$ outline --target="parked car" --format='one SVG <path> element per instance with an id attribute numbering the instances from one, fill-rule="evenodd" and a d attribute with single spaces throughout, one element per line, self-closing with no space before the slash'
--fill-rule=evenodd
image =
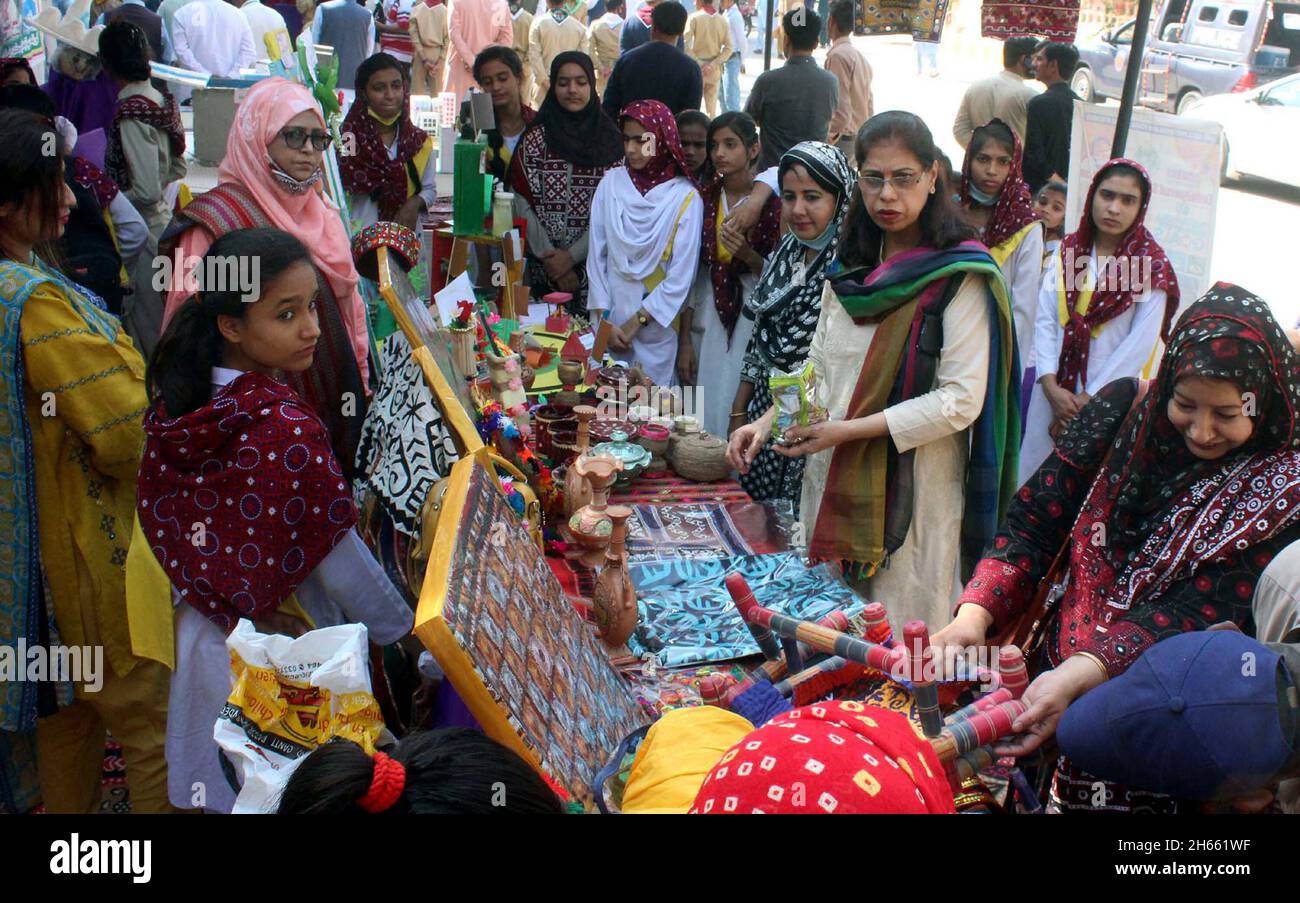
<path id="1" fill-rule="evenodd" d="M 1225 180 L 1251 176 L 1300 188 L 1300 162 L 1293 156 L 1300 145 L 1300 74 L 1284 78 L 1245 92 L 1204 98 L 1187 110 L 1190 117 L 1218 122 L 1224 129 L 1221 174 Z"/>
<path id="2" fill-rule="evenodd" d="M 1300 69 L 1300 1 L 1260 0 L 1163 0 L 1151 20 L 1137 100 L 1141 105 L 1168 112 L 1182 113 L 1204 96 L 1247 91 Z M 1096 102 L 1120 96 L 1136 23 L 1136 19 L 1078 45 L 1081 63 L 1071 79 L 1071 88 L 1083 99 Z"/>

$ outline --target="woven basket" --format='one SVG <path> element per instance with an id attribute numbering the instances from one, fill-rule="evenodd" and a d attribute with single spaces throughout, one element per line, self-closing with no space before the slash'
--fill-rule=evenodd
<path id="1" fill-rule="evenodd" d="M 729 475 L 731 468 L 726 458 L 727 442 L 704 432 L 677 437 L 673 447 L 671 464 L 674 470 L 680 477 L 699 482 L 711 482 L 724 479 Z"/>

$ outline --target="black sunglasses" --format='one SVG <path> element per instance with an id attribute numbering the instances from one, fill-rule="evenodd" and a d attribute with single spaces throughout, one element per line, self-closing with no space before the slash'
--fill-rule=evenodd
<path id="1" fill-rule="evenodd" d="M 295 150 L 302 149 L 309 138 L 315 150 L 323 151 L 329 147 L 333 137 L 330 132 L 322 130 L 310 130 L 300 127 L 286 127 L 279 133 L 288 147 Z"/>

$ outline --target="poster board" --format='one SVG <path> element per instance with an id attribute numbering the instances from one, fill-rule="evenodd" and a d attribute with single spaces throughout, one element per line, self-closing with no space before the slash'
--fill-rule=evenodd
<path id="1" fill-rule="evenodd" d="M 1178 277 L 1183 308 L 1199 298 L 1210 286 L 1218 198 L 1222 128 L 1216 123 L 1136 108 L 1133 112 L 1125 155 L 1147 169 L 1155 186 L 1145 224 L 1165 250 Z M 1080 221 L 1088 187 L 1097 170 L 1109 159 L 1119 107 L 1094 105 L 1075 100 L 1072 130 L 1068 201 L 1065 223 L 1067 232 L 1075 229 Z"/>
<path id="2" fill-rule="evenodd" d="M 0 58 L 20 58 L 27 59 L 40 78 L 44 54 L 44 44 L 41 31 L 28 22 L 28 18 L 36 18 L 40 11 L 40 0 L 0 0 Z"/>
<path id="3" fill-rule="evenodd" d="M 570 603 L 556 577 L 503 494 L 495 476 L 476 455 L 455 463 L 441 505 L 441 514 L 416 613 L 415 632 L 434 657 L 485 733 L 557 780 L 579 800 L 590 800 L 590 785 L 607 758 L 624 737 L 647 722 L 628 684 L 610 664 L 606 650 Z"/>

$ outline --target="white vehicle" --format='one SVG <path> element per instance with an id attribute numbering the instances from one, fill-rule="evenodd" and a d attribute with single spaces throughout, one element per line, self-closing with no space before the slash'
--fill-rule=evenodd
<path id="1" fill-rule="evenodd" d="M 1300 188 L 1300 160 L 1293 156 L 1300 147 L 1300 74 L 1286 77 L 1242 93 L 1216 95 L 1203 98 L 1188 110 L 1189 117 L 1217 122 L 1224 127 L 1221 176 L 1224 180 L 1251 176 Z"/>

